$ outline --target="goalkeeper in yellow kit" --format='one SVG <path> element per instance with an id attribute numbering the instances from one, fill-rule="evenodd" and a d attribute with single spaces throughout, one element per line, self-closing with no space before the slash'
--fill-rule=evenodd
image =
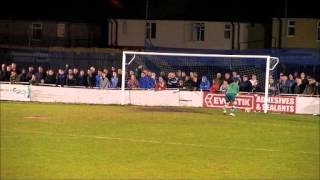
<path id="1" fill-rule="evenodd" d="M 239 92 L 239 80 L 237 79 L 235 79 L 235 81 L 228 85 L 228 86 L 225 96 L 225 102 L 223 110 L 223 113 L 226 114 L 227 112 L 227 105 L 230 105 L 232 107 L 230 111 L 230 115 L 233 116 L 235 116 L 236 108 L 234 104 L 235 99 L 237 95 Z"/>

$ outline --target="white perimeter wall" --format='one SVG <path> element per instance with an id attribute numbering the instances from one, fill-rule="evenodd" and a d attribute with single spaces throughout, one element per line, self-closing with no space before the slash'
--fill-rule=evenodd
<path id="1" fill-rule="evenodd" d="M 22 85 L 0 84 L 0 100 L 30 101 L 43 102 L 79 103 L 98 104 L 120 104 L 121 96 L 121 90 L 108 90 L 90 89 L 58 87 L 34 86 Z M 126 104 L 150 106 L 180 106 L 203 107 L 203 92 L 197 91 L 189 91 L 167 90 L 163 91 L 147 90 L 130 90 L 125 93 L 126 98 L 125 99 Z M 297 97 L 296 108 L 296 114 L 320 114 L 320 98 L 312 97 Z"/>

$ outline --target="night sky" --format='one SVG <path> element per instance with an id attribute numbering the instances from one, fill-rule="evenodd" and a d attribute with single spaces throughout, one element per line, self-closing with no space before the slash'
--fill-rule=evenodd
<path id="1" fill-rule="evenodd" d="M 2 19 L 42 19 L 71 20 L 104 21 L 108 18 L 122 18 L 145 19 L 146 0 L 57 0 L 44 0 L 40 1 L 32 0 L 2 0 L 1 6 L 0 17 Z M 197 20 L 219 20 L 242 21 L 268 21 L 272 17 L 285 17 L 285 0 L 245 0 L 231 1 L 223 0 L 221 1 L 211 0 L 149 0 L 149 19 L 174 19 Z M 306 0 L 302 1 L 287 0 L 287 17 L 297 17 L 320 18 L 320 10 L 316 8 L 318 7 L 315 2 Z"/>

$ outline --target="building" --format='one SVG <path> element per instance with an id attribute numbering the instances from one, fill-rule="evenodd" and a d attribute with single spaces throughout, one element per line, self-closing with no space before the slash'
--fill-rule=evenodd
<path id="1" fill-rule="evenodd" d="M 82 20 L 72 21 L 64 20 L 0 20 L 0 44 L 24 46 L 30 47 L 37 46 L 47 47 L 51 46 L 70 47 L 104 47 L 140 49 L 146 47 L 160 47 L 171 48 L 194 49 L 209 49 L 232 50 L 257 49 L 282 48 L 320 48 L 320 19 L 310 18 L 274 18 L 267 22 L 252 22 L 244 21 L 238 22 L 225 20 L 223 21 L 169 20 L 156 20 L 130 19 L 108 19 L 97 22 Z"/>
<path id="2" fill-rule="evenodd" d="M 14 45 L 29 46 L 53 46 L 76 47 L 80 46 L 83 47 L 97 47 L 103 45 L 103 36 L 101 26 L 100 24 L 83 22 L 69 22 L 57 21 L 39 20 L 35 21 L 27 20 L 0 20 L 0 44 Z"/>
<path id="3" fill-rule="evenodd" d="M 320 19 L 304 18 L 273 18 L 272 25 L 272 47 L 275 48 L 320 48 Z"/>
<path id="4" fill-rule="evenodd" d="M 271 26 L 261 23 L 233 22 L 196 21 L 172 20 L 151 20 L 147 21 L 143 20 L 120 19 L 109 20 L 108 46 L 113 46 L 139 48 L 146 46 L 150 46 L 176 48 L 205 49 L 241 50 L 242 49 L 251 49 L 270 48 L 270 42 Z"/>

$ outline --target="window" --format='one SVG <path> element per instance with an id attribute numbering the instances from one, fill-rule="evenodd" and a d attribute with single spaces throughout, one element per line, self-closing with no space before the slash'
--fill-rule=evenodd
<path id="1" fill-rule="evenodd" d="M 42 23 L 32 23 L 32 39 L 35 40 L 41 40 L 43 35 L 42 27 Z"/>
<path id="2" fill-rule="evenodd" d="M 291 20 L 288 21 L 287 31 L 287 35 L 288 37 L 292 37 L 295 36 L 295 21 Z"/>
<path id="3" fill-rule="evenodd" d="M 156 23 L 146 23 L 146 38 L 149 39 L 155 39 L 156 37 Z"/>
<path id="4" fill-rule="evenodd" d="M 65 24 L 63 23 L 58 23 L 57 26 L 57 37 L 61 38 L 65 37 Z"/>
<path id="5" fill-rule="evenodd" d="M 127 22 L 125 21 L 123 21 L 122 26 L 122 32 L 123 34 L 127 34 Z"/>
<path id="6" fill-rule="evenodd" d="M 205 25 L 204 23 L 194 23 L 192 26 L 192 39 L 195 41 L 204 41 Z"/>
<path id="7" fill-rule="evenodd" d="M 320 41 L 320 21 L 318 21 L 317 26 L 317 41 Z"/>
<path id="8" fill-rule="evenodd" d="M 231 37 L 231 25 L 229 24 L 225 24 L 224 34 L 224 38 L 226 39 L 230 39 Z"/>

